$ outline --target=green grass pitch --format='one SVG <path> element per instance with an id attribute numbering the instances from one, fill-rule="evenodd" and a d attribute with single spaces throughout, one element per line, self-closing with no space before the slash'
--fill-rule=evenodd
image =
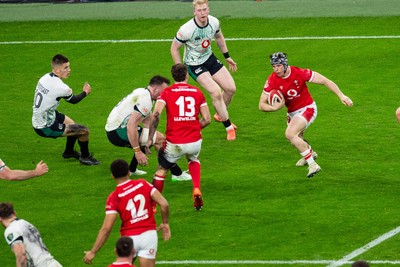
<path id="1" fill-rule="evenodd" d="M 223 126 L 214 122 L 203 131 L 203 146 L 200 158 L 202 165 L 202 186 L 205 204 L 203 212 L 194 212 L 191 199 L 191 183 L 171 183 L 168 178 L 163 191 L 171 206 L 170 222 L 173 237 L 166 243 L 160 239 L 158 259 L 168 266 L 176 266 L 165 261 L 206 260 L 216 261 L 205 266 L 219 266 L 218 261 L 286 261 L 268 266 L 325 266 L 329 264 L 292 263 L 299 260 L 318 261 L 338 260 L 387 232 L 399 226 L 400 158 L 399 145 L 400 129 L 395 117 L 395 109 L 400 106 L 398 70 L 400 40 L 399 15 L 384 13 L 340 16 L 340 7 L 336 12 L 308 17 L 283 17 L 268 17 L 242 18 L 221 15 L 222 28 L 232 57 L 238 64 L 238 72 L 233 74 L 237 87 L 237 92 L 229 109 L 231 119 L 238 126 L 237 141 L 226 142 Z M 170 42 L 20 43 L 4 43 L 15 41 L 111 40 L 172 39 L 179 26 L 189 18 L 181 15 L 173 18 L 107 19 L 88 18 L 64 20 L 0 21 L 0 108 L 0 157 L 13 169 L 32 169 L 41 158 L 49 165 L 49 173 L 41 177 L 21 182 L 0 181 L 0 201 L 12 201 L 19 216 L 36 225 L 51 253 L 66 267 L 86 266 L 82 260 L 85 251 L 91 248 L 104 217 L 105 199 L 116 186 L 109 173 L 109 164 L 116 158 L 130 159 L 132 151 L 112 146 L 107 140 L 104 127 L 108 114 L 116 103 L 134 88 L 145 86 L 152 75 L 159 74 L 170 77 L 169 70 L 173 62 L 169 52 Z M 310 90 L 318 106 L 318 117 L 306 133 L 306 137 L 318 153 L 322 171 L 312 179 L 306 179 L 306 169 L 293 166 L 300 156 L 285 138 L 285 112 L 263 113 L 258 110 L 258 102 L 265 80 L 272 70 L 267 61 L 268 55 L 276 51 L 288 52 L 289 64 L 313 69 L 332 79 L 354 102 L 354 108 L 344 107 L 335 95 L 322 86 L 310 85 Z M 64 160 L 61 156 L 66 139 L 45 139 L 36 135 L 31 126 L 31 109 L 35 87 L 39 78 L 50 70 L 50 58 L 57 53 L 64 54 L 70 58 L 72 73 L 66 83 L 79 93 L 86 80 L 92 85 L 92 93 L 78 105 L 72 105 L 62 100 L 59 110 L 90 129 L 90 149 L 103 164 L 94 167 L 82 166 L 75 160 Z M 355 257 L 373 261 L 382 261 L 371 266 L 394 266 L 390 262 L 399 261 L 398 246 L 400 239 L 397 235 Z M 105 266 L 114 260 L 113 248 L 118 234 L 118 222 L 108 241 L 96 257 L 93 266 Z M 398 36 L 394 38 L 265 40 L 253 41 L 234 38 L 311 37 L 350 36 Z M 0 243 L 0 266 L 14 266 L 14 257 L 3 239 Z M 150 182 L 156 167 L 156 155 L 152 154 L 145 178 Z M 259 4 L 274 9 L 280 3 L 282 10 L 289 1 L 265 1 Z M 24 5 L 0 5 L 0 13 L 8 9 L 17 15 Z M 335 1 L 298 1 L 310 3 L 322 10 L 325 2 Z M 384 0 L 384 4 L 399 5 L 396 1 Z M 223 58 L 215 45 L 213 50 L 219 58 Z M 103 4 L 84 5 L 89 9 Z M 186 162 L 182 159 L 179 164 L 186 169 Z M 189 262 L 180 266 L 194 266 Z M 162 131 L 165 123 L 159 123 Z"/>

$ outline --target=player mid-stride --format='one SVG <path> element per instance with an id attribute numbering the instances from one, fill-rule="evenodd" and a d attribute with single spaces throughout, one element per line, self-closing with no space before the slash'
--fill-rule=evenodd
<path id="1" fill-rule="evenodd" d="M 222 123 L 226 130 L 227 134 L 227 140 L 236 140 L 236 126 L 230 120 L 228 112 L 228 107 L 236 91 L 236 85 L 229 71 L 217 58 L 213 53 L 211 49 L 211 41 L 215 38 L 216 43 L 220 50 L 223 54 L 231 72 L 236 72 L 237 68 L 236 62 L 230 57 L 226 43 L 220 27 L 220 23 L 218 19 L 209 14 L 208 0 L 193 0 L 194 14 L 194 18 L 190 20 L 180 27 L 171 45 L 171 54 L 175 64 L 182 62 L 179 50 L 183 45 L 185 49 L 182 63 L 187 64 L 190 76 L 200 84 L 210 95 L 212 99 L 213 105 L 217 113 L 213 116 L 215 120 Z"/>
<path id="2" fill-rule="evenodd" d="M 273 69 L 273 73 L 268 77 L 259 101 L 259 110 L 266 112 L 275 111 L 281 108 L 285 104 L 287 108 L 287 127 L 285 133 L 286 137 L 299 152 L 302 157 L 296 164 L 296 166 L 303 166 L 308 165 L 308 172 L 307 177 L 312 177 L 321 170 L 320 166 L 315 162 L 317 155 L 312 149 L 308 142 L 304 138 L 304 132 L 316 118 L 317 114 L 317 107 L 310 93 L 306 84 L 308 82 L 324 85 L 339 97 L 340 101 L 346 106 L 353 106 L 352 100 L 341 92 L 338 86 L 332 81 L 317 72 L 307 69 L 303 69 L 293 66 L 289 66 L 286 53 L 276 52 L 270 56 L 270 63 Z M 275 105 L 270 105 L 267 101 L 269 92 L 274 89 L 279 90 L 283 95 L 285 100 Z"/>

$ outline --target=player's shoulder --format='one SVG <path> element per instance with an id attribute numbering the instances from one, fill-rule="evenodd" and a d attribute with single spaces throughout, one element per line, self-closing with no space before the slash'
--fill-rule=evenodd
<path id="1" fill-rule="evenodd" d="M 294 72 L 312 72 L 312 70 L 308 68 L 301 67 L 295 66 L 290 66 L 291 70 Z"/>
<path id="2" fill-rule="evenodd" d="M 136 88 L 131 94 L 132 101 L 136 100 L 139 102 L 152 102 L 151 98 L 151 94 L 150 91 L 144 88 Z"/>
<path id="3" fill-rule="evenodd" d="M 17 233 L 21 231 L 21 230 L 28 222 L 24 220 L 20 219 L 16 219 L 10 224 L 9 224 L 5 231 L 5 234 L 8 234 L 12 233 L 17 232 Z"/>
<path id="4" fill-rule="evenodd" d="M 191 34 L 194 32 L 197 27 L 197 26 L 193 17 L 192 19 L 188 21 L 180 27 L 176 35 L 176 38 L 181 41 L 185 41 L 188 39 L 190 39 Z"/>
<path id="5" fill-rule="evenodd" d="M 192 18 L 182 25 L 181 26 L 179 30 L 180 32 L 184 31 L 185 32 L 191 30 L 192 30 L 197 27 L 196 22 L 195 24 L 195 20 L 196 19 Z"/>
<path id="6" fill-rule="evenodd" d="M 211 15 L 208 16 L 209 23 L 214 24 L 219 24 L 219 19 Z"/>
<path id="7" fill-rule="evenodd" d="M 153 187 L 153 185 L 143 178 L 138 178 L 130 181 L 132 181 L 132 186 L 131 188 L 135 191 L 139 192 L 143 194 L 147 194 L 151 192 L 151 190 Z"/>
<path id="8" fill-rule="evenodd" d="M 313 71 L 311 69 L 307 68 L 303 68 L 295 66 L 291 66 L 291 72 L 296 75 L 305 77 L 306 80 L 311 79 L 309 78 L 313 75 Z"/>
<path id="9" fill-rule="evenodd" d="M 144 88 L 137 88 L 133 90 L 132 89 L 131 95 L 140 95 L 147 94 L 145 93 L 149 91 Z"/>

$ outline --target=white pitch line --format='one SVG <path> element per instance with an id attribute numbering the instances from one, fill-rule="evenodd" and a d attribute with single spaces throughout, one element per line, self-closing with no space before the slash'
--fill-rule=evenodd
<path id="1" fill-rule="evenodd" d="M 30 44 L 39 44 L 76 43 L 144 43 L 167 42 L 171 42 L 172 38 L 170 39 L 149 39 L 115 40 L 56 40 L 52 41 L 48 40 L 40 41 L 6 41 L 0 42 L 0 45 L 7 45 Z M 266 41 L 289 40 L 326 40 L 349 39 L 400 39 L 400 36 L 306 36 L 304 37 L 282 37 L 260 38 L 224 38 L 228 41 Z"/>
<path id="2" fill-rule="evenodd" d="M 217 265 L 285 265 L 306 264 L 318 264 L 318 265 L 331 263 L 333 260 L 293 260 L 289 261 L 269 260 L 270 261 L 262 260 L 184 260 L 180 261 L 157 261 L 155 265 L 189 265 L 187 264 L 196 265 L 208 265 L 212 264 Z"/>
<path id="3" fill-rule="evenodd" d="M 400 232 L 400 226 L 384 234 L 360 248 L 355 250 L 341 259 L 326 266 L 329 267 L 336 267 L 341 266 L 345 264 L 350 260 L 357 256 L 362 254 L 375 246 L 392 237 Z"/>
<path id="4" fill-rule="evenodd" d="M 288 261 L 272 260 L 266 261 L 268 260 L 183 260 L 179 261 L 177 260 L 175 261 L 157 261 L 155 265 L 211 265 L 209 264 L 218 265 L 275 265 L 273 266 L 280 265 L 294 265 L 298 264 L 305 265 L 303 264 L 312 265 L 319 265 L 333 263 L 337 261 L 333 260 L 294 260 Z M 388 261 L 389 260 L 382 261 L 384 260 L 371 260 L 367 262 L 376 265 L 383 264 L 400 265 L 400 260 Z M 344 261 L 343 264 L 352 264 L 354 261 Z"/>

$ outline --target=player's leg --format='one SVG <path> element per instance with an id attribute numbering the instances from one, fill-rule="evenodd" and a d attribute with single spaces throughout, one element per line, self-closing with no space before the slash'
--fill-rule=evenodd
<path id="1" fill-rule="evenodd" d="M 215 109 L 219 115 L 222 121 L 225 121 L 229 119 L 229 117 L 227 109 L 225 103 L 223 99 L 221 87 L 218 84 L 213 78 L 209 72 L 205 72 L 203 73 L 197 77 L 197 82 L 208 92 L 212 99 L 213 105 Z"/>
<path id="2" fill-rule="evenodd" d="M 66 124 L 63 123 L 65 118 L 65 115 L 60 113 L 56 111 L 56 117 L 54 123 L 48 127 L 43 128 L 39 129 L 34 129 L 37 134 L 43 137 L 48 138 L 55 138 L 67 136 L 64 133 L 66 128 Z M 76 137 L 70 137 L 72 138 L 67 137 L 67 140 L 66 147 L 62 155 L 65 158 L 78 158 L 79 160 L 80 155 L 81 154 L 75 151 L 74 150 L 74 145 L 76 141 Z"/>
<path id="3" fill-rule="evenodd" d="M 170 172 L 171 170 L 172 181 L 180 181 L 191 180 L 191 177 L 189 173 L 188 175 L 187 171 L 184 172 L 179 166 L 178 164 L 175 164 L 171 167 Z M 153 139 L 153 144 L 156 150 L 159 151 L 159 150 L 163 145 L 165 141 L 165 137 L 161 132 L 157 131 L 156 132 Z"/>
<path id="4" fill-rule="evenodd" d="M 201 167 L 200 162 L 197 158 L 197 160 L 189 160 L 188 165 L 189 171 L 192 176 L 193 186 L 193 190 L 192 195 L 194 203 L 194 208 L 198 211 L 200 211 L 203 207 L 204 203 L 203 202 L 203 197 L 200 186 L 200 181 Z"/>
<path id="5" fill-rule="evenodd" d="M 66 140 L 67 138 L 65 149 L 62 155 L 64 159 L 73 158 L 78 159 L 81 155 L 79 152 L 75 151 L 74 147 L 77 140 L 77 136 L 66 136 Z M 56 118 L 55 120 L 58 125 L 59 129 L 60 128 L 62 124 L 63 134 L 64 135 L 66 125 L 69 124 L 74 124 L 74 122 L 72 119 L 65 115 L 56 111 Z"/>
<path id="6" fill-rule="evenodd" d="M 212 99 L 213 105 L 227 132 L 227 140 L 236 140 L 236 134 L 234 126 L 230 121 L 229 116 L 222 94 L 220 86 L 214 80 L 209 72 L 205 72 L 196 78 L 198 82 L 208 92 Z"/>
<path id="7" fill-rule="evenodd" d="M 89 131 L 87 127 L 83 125 L 77 124 L 65 124 L 64 136 L 68 136 L 77 137 L 80 148 L 81 156 L 80 155 L 79 160 L 82 164 L 89 165 L 97 165 L 101 163 L 98 160 L 93 157 L 89 151 Z"/>
<path id="8" fill-rule="evenodd" d="M 289 123 L 285 133 L 286 137 L 297 150 L 307 163 L 309 167 L 307 177 L 312 177 L 321 170 L 320 166 L 315 162 L 313 155 L 313 151 L 311 147 L 308 143 L 304 141 L 305 140 L 298 135 L 305 130 L 307 126 L 307 122 L 305 118 L 301 116 L 294 116 Z"/>
<path id="9" fill-rule="evenodd" d="M 198 158 L 201 150 L 202 140 L 202 139 L 198 140 L 198 141 L 186 144 L 181 145 L 182 151 L 186 157 L 188 161 L 188 167 L 189 171 L 192 176 L 193 189 L 197 188 L 200 189 L 200 162 Z"/>
<path id="10" fill-rule="evenodd" d="M 154 259 L 149 259 L 141 257 L 139 257 L 139 261 L 140 267 L 154 267 L 155 265 L 156 260 Z"/>
<path id="11" fill-rule="evenodd" d="M 291 119 L 291 120 L 286 129 L 285 134 L 286 137 L 293 146 L 301 153 L 306 152 L 309 148 L 309 147 L 308 143 L 304 141 L 304 140 L 301 136 L 300 138 L 300 133 L 303 132 L 306 127 L 306 123 L 305 119 L 300 116 L 296 116 Z"/>
<path id="12" fill-rule="evenodd" d="M 294 165 L 299 167 L 308 165 L 307 161 L 302 157 L 296 162 L 297 163 Z M 305 139 L 304 138 L 304 131 L 302 131 L 299 135 L 300 139 L 301 138 L 310 146 L 307 140 Z M 318 154 L 313 149 L 312 155 L 315 161 L 318 157 Z"/>
<path id="13" fill-rule="evenodd" d="M 227 68 L 225 66 L 222 68 L 212 76 L 213 78 L 219 85 L 223 90 L 223 94 L 222 92 L 224 102 L 227 108 L 231 102 L 234 95 L 236 91 L 236 86 L 233 78 Z"/>
<path id="14" fill-rule="evenodd" d="M 200 153 L 202 141 L 201 139 L 195 142 L 182 145 L 183 152 L 185 153 L 188 161 L 188 167 L 189 171 L 192 176 L 193 190 L 192 195 L 194 203 L 194 208 L 199 211 L 203 208 L 203 198 L 200 185 L 201 177 L 201 166 L 198 157 Z"/>
<path id="15" fill-rule="evenodd" d="M 153 185 L 158 191 L 162 192 L 164 186 L 164 182 L 166 177 L 167 172 L 173 167 L 180 158 L 182 155 L 181 149 L 176 147 L 180 145 L 177 145 L 173 144 L 167 141 L 163 147 L 159 149 L 158 154 L 158 162 L 159 166 L 153 178 Z"/>

